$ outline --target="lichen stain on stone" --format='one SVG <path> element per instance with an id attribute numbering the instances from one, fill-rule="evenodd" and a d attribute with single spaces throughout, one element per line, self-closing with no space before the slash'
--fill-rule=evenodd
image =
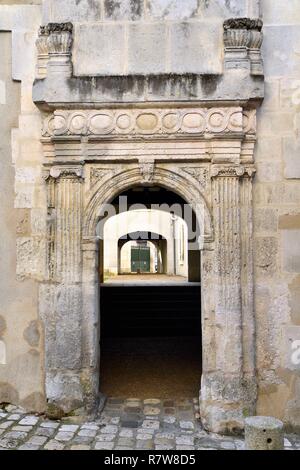
<path id="1" fill-rule="evenodd" d="M 6 322 L 4 317 L 0 315 L 0 338 L 1 338 L 6 330 L 7 326 L 6 327 Z"/>
<path id="2" fill-rule="evenodd" d="M 116 0 L 105 0 L 104 3 L 105 9 L 107 13 L 108 16 L 112 17 L 114 14 L 116 10 L 120 9 L 121 5 L 121 2 Z"/>
<path id="3" fill-rule="evenodd" d="M 39 344 L 40 339 L 40 335 L 39 326 L 37 321 L 31 321 L 29 325 L 24 331 L 23 336 L 29 345 L 33 347 L 37 347 Z"/>
<path id="4" fill-rule="evenodd" d="M 65 415 L 65 414 L 64 410 L 55 404 L 51 402 L 48 402 L 46 405 L 46 416 L 50 419 L 55 420 L 63 418 Z"/>
<path id="5" fill-rule="evenodd" d="M 19 403 L 19 394 L 18 392 L 13 386 L 6 382 L 0 382 L 0 403 L 8 403 L 15 404 Z"/>
<path id="6" fill-rule="evenodd" d="M 216 91 L 218 84 L 221 79 L 221 75 L 205 75 L 201 76 L 201 84 L 202 90 L 205 95 L 212 95 Z"/>
<path id="7" fill-rule="evenodd" d="M 157 94 L 161 97 L 166 97 L 168 88 L 171 89 L 171 96 L 178 94 L 185 99 L 197 96 L 197 80 L 198 78 L 196 74 L 185 74 L 181 75 L 177 74 L 152 74 L 147 75 L 108 76 L 81 77 L 81 78 L 72 77 L 67 81 L 70 92 L 77 92 L 81 101 L 87 101 L 92 98 L 94 90 L 100 91 L 104 96 L 109 95 L 110 100 L 122 100 L 129 97 L 131 93 L 142 98 L 146 90 L 150 94 Z M 210 87 L 213 93 L 215 82 L 212 80 Z"/>

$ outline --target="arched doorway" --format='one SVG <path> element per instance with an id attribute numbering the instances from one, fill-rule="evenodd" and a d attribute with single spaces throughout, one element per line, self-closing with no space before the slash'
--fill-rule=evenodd
<path id="1" fill-rule="evenodd" d="M 188 234 L 193 234 L 193 224 L 199 228 L 194 211 L 188 211 L 186 201 L 175 192 L 156 185 L 154 190 L 148 186 L 136 185 L 122 192 L 112 200 L 112 206 L 118 210 L 122 203 L 121 198 L 126 198 L 128 209 L 108 218 L 97 230 L 99 237 L 103 232 L 103 255 L 99 262 L 105 261 L 104 274 L 105 282 L 100 284 L 100 342 L 101 346 L 100 391 L 109 397 L 170 398 L 195 398 L 199 392 L 201 377 L 202 359 L 200 282 L 188 282 L 188 262 L 194 259 L 188 255 L 188 247 L 198 250 L 198 245 L 195 246 L 196 231 L 189 245 Z M 118 275 L 107 278 L 106 274 L 109 270 L 109 260 L 112 259 L 110 271 L 113 272 L 118 249 L 119 256 L 122 247 L 136 242 L 159 244 L 165 253 L 163 257 L 167 275 L 147 276 L 133 268 L 130 276 Z M 127 227 L 137 230 L 120 236 Z M 128 234 L 137 241 L 128 241 Z M 138 205 L 144 205 L 145 209 L 134 208 Z M 160 229 L 160 233 L 153 233 L 154 228 Z M 200 279 L 200 264 L 198 264 L 199 272 L 196 276 Z M 121 266 L 119 257 L 118 264 L 118 274 Z"/>
<path id="2" fill-rule="evenodd" d="M 49 278 L 40 288 L 40 312 L 46 326 L 46 392 L 51 407 L 62 407 L 65 413 L 79 406 L 94 408 L 99 398 L 100 359 L 99 348 L 100 329 L 99 294 L 99 261 L 103 256 L 103 244 L 97 235 L 97 226 L 103 215 L 101 211 L 104 205 L 111 202 L 120 194 L 136 186 L 158 186 L 175 193 L 188 202 L 194 213 L 201 229 L 196 242 L 201 250 L 201 288 L 203 293 L 201 300 L 202 322 L 202 370 L 200 404 L 203 423 L 209 429 L 217 431 L 243 426 L 243 410 L 254 410 L 256 390 L 253 341 L 254 322 L 252 305 L 251 236 L 251 185 L 252 167 L 244 167 L 237 165 L 213 165 L 209 163 L 195 168 L 195 163 L 182 166 L 179 161 L 174 163 L 115 163 L 109 167 L 102 168 L 87 166 L 85 180 L 81 167 L 52 167 L 47 177 L 49 215 L 53 214 L 54 227 L 49 223 Z M 61 331 L 63 341 L 53 334 Z"/>

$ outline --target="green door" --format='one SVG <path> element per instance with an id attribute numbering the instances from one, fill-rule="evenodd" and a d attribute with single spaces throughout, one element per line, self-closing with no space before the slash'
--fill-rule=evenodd
<path id="1" fill-rule="evenodd" d="M 136 247 L 132 247 L 131 250 L 131 272 L 150 272 L 150 247 L 138 246 Z"/>

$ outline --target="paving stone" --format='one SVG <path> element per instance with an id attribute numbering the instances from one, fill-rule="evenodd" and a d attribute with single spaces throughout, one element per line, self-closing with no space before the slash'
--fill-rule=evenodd
<path id="1" fill-rule="evenodd" d="M 63 443 L 54 440 L 50 440 L 44 447 L 44 449 L 49 450 L 63 450 L 65 446 L 64 445 Z"/>
<path id="2" fill-rule="evenodd" d="M 226 442 L 221 442 L 220 446 L 221 446 L 222 449 L 231 450 L 235 449 L 235 444 L 232 442 L 224 441 Z"/>
<path id="3" fill-rule="evenodd" d="M 83 429 L 78 432 L 78 436 L 90 437 L 94 437 L 96 435 L 97 431 L 98 430 L 90 429 Z"/>
<path id="4" fill-rule="evenodd" d="M 110 422 L 112 424 L 119 424 L 120 422 L 120 417 L 113 417 Z"/>
<path id="5" fill-rule="evenodd" d="M 124 410 L 125 412 L 130 414 L 133 413 L 140 413 L 142 412 L 142 408 L 140 407 L 128 407 L 128 406 L 124 408 Z"/>
<path id="6" fill-rule="evenodd" d="M 131 429 L 127 429 L 125 427 L 123 430 L 122 428 L 119 434 L 120 437 L 129 437 L 127 438 L 133 437 L 134 433 L 135 432 Z"/>
<path id="7" fill-rule="evenodd" d="M 149 450 L 154 449 L 154 445 L 153 440 L 149 440 L 151 439 L 147 440 L 142 440 L 136 441 L 136 449 L 140 449 L 140 450 L 144 449 L 145 450 Z"/>
<path id="8" fill-rule="evenodd" d="M 18 446 L 18 450 L 29 450 L 27 451 L 39 450 L 39 446 L 28 443 L 24 444 L 19 447 Z"/>
<path id="9" fill-rule="evenodd" d="M 77 431 L 79 427 L 78 425 L 62 425 L 59 430 L 59 431 L 66 432 L 73 432 L 73 433 Z"/>
<path id="10" fill-rule="evenodd" d="M 21 418 L 21 415 L 19 414 L 12 414 L 8 416 L 9 421 L 10 420 L 17 421 Z"/>
<path id="11" fill-rule="evenodd" d="M 125 428 L 137 428 L 139 427 L 139 423 L 138 421 L 124 420 L 121 419 L 121 426 Z"/>
<path id="12" fill-rule="evenodd" d="M 44 422 L 40 423 L 40 427 L 56 429 L 59 427 L 59 423 L 50 421 L 46 421 L 48 422 Z"/>
<path id="13" fill-rule="evenodd" d="M 19 423 L 21 425 L 28 425 L 33 426 L 37 424 L 39 420 L 39 418 L 35 416 L 27 416 L 23 418 L 22 419 Z"/>
<path id="14" fill-rule="evenodd" d="M 124 409 L 132 409 L 141 408 L 142 406 L 142 402 L 140 401 L 131 401 L 133 402 L 129 401 L 129 402 L 126 401 L 124 405 Z"/>
<path id="15" fill-rule="evenodd" d="M 72 443 L 77 444 L 87 445 L 91 443 L 94 439 L 93 437 L 83 436 L 76 435 L 72 440 Z"/>
<path id="16" fill-rule="evenodd" d="M 55 440 L 62 441 L 69 441 L 74 437 L 74 433 L 70 432 L 63 432 L 59 431 L 57 435 L 55 436 Z"/>
<path id="17" fill-rule="evenodd" d="M 72 450 L 78 450 L 80 451 L 85 450 L 89 450 L 92 448 L 88 445 L 83 445 L 77 444 L 79 445 L 73 445 L 69 448 Z"/>
<path id="18" fill-rule="evenodd" d="M 12 432 L 8 432 L 5 436 L 5 438 L 10 439 L 23 439 L 27 437 L 27 433 L 26 432 L 14 431 L 10 431 Z"/>
<path id="19" fill-rule="evenodd" d="M 145 415 L 149 415 L 150 416 L 155 415 L 159 415 L 161 411 L 160 408 L 150 406 L 146 405 L 148 406 L 145 406 L 143 411 Z"/>
<path id="20" fill-rule="evenodd" d="M 164 432 L 160 432 L 155 435 L 156 438 L 161 439 L 168 439 L 170 440 L 175 439 L 175 434 L 173 433 Z"/>
<path id="21" fill-rule="evenodd" d="M 172 424 L 176 422 L 176 417 L 172 416 L 167 416 L 163 418 L 163 421 L 168 424 Z"/>
<path id="22" fill-rule="evenodd" d="M 94 448 L 97 450 L 112 450 L 114 446 L 114 442 L 103 442 L 97 441 Z"/>
<path id="23" fill-rule="evenodd" d="M 100 434 L 102 435 L 98 435 L 94 438 L 98 441 L 101 441 L 106 442 L 113 441 L 113 439 L 114 439 L 116 435 L 114 434 Z"/>
<path id="24" fill-rule="evenodd" d="M 125 446 L 130 448 L 133 449 L 136 441 L 132 438 L 124 438 L 120 437 L 117 442 L 117 445 L 120 446 Z"/>
<path id="25" fill-rule="evenodd" d="M 145 399 L 144 402 L 145 405 L 157 405 L 161 404 L 161 400 L 157 399 Z"/>
<path id="26" fill-rule="evenodd" d="M 138 432 L 136 438 L 139 440 L 146 440 L 150 438 L 148 437 L 152 437 L 152 434 L 144 432 Z"/>
<path id="27" fill-rule="evenodd" d="M 118 429 L 119 428 L 115 425 L 106 425 L 106 426 L 102 428 L 100 432 L 104 434 L 113 434 L 117 433 Z"/>
<path id="28" fill-rule="evenodd" d="M 5 408 L 7 412 L 12 413 L 10 412 L 15 412 L 15 411 L 17 408 L 17 406 L 9 404 L 9 406 L 8 404 Z"/>
<path id="29" fill-rule="evenodd" d="M 194 443 L 194 437 L 192 436 L 183 435 L 176 437 L 176 444 L 179 445 L 193 445 Z"/>
<path id="30" fill-rule="evenodd" d="M 3 447 L 3 448 L 12 449 L 16 448 L 19 444 L 18 440 L 17 439 L 1 438 L 0 441 L 0 448 Z"/>
<path id="31" fill-rule="evenodd" d="M 38 427 L 36 431 L 36 435 L 41 436 L 49 437 L 53 436 L 53 435 L 56 431 L 55 429 L 47 428 Z"/>
<path id="32" fill-rule="evenodd" d="M 16 425 L 11 428 L 12 431 L 29 432 L 34 428 L 31 426 L 20 425 Z"/>
<path id="33" fill-rule="evenodd" d="M 193 430 L 194 428 L 194 423 L 191 421 L 181 421 L 183 420 L 179 421 L 180 428 L 184 429 Z"/>
<path id="34" fill-rule="evenodd" d="M 97 431 L 99 430 L 99 426 L 96 424 L 85 424 L 81 426 L 81 429 L 95 430 Z"/>
<path id="35" fill-rule="evenodd" d="M 157 430 L 159 429 L 160 425 L 159 421 L 155 420 L 154 420 L 146 419 L 148 420 L 144 420 L 142 424 L 142 428 L 148 429 L 152 429 Z"/>
<path id="36" fill-rule="evenodd" d="M 195 447 L 190 445 L 176 445 L 176 450 L 195 450 Z"/>
<path id="37" fill-rule="evenodd" d="M 175 445 L 175 441 L 173 440 L 171 440 L 163 438 L 157 438 L 155 435 L 154 442 L 156 445 L 160 445 L 173 446 Z"/>
<path id="38" fill-rule="evenodd" d="M 44 445 L 48 438 L 49 437 L 39 436 L 35 435 L 37 436 L 32 436 L 28 442 L 28 443 L 39 446 Z"/>
<path id="39" fill-rule="evenodd" d="M 14 421 L 6 421 L 1 423 L 0 424 L 0 429 L 5 429 L 9 428 L 12 424 L 16 424 L 15 423 Z"/>
<path id="40" fill-rule="evenodd" d="M 155 450 L 170 450 L 174 449 L 174 446 L 169 445 L 157 444 L 155 446 Z"/>

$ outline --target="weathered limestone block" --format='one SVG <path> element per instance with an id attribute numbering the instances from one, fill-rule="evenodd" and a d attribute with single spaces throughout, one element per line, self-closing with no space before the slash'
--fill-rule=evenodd
<path id="1" fill-rule="evenodd" d="M 299 246 L 300 234 L 300 229 L 295 229 L 291 230 L 283 230 L 281 235 L 282 239 L 282 257 L 283 265 L 282 267 L 283 271 L 293 273 L 300 273 L 300 250 Z"/>
<path id="2" fill-rule="evenodd" d="M 255 261 L 255 265 L 257 269 L 257 273 L 262 276 L 269 276 L 273 275 L 276 271 L 278 267 L 277 257 L 278 255 L 278 241 L 276 237 L 256 237 L 254 245 Z"/>
<path id="3" fill-rule="evenodd" d="M 247 450 L 283 450 L 284 444 L 283 423 L 279 420 L 271 417 L 258 416 L 254 417 L 250 417 L 245 419 L 245 444 Z"/>
<path id="4" fill-rule="evenodd" d="M 162 23 L 147 24 L 141 23 L 134 23 L 128 26 L 128 73 L 132 74 L 155 73 L 157 74 L 166 72 L 167 34 L 167 29 L 166 24 Z M 154 42 L 156 45 L 155 49 L 153 46 Z"/>
<path id="5" fill-rule="evenodd" d="M 45 242 L 45 240 L 38 237 L 18 237 L 17 240 L 17 277 L 20 281 L 27 277 L 31 277 L 39 280 L 43 277 L 44 271 Z"/>

